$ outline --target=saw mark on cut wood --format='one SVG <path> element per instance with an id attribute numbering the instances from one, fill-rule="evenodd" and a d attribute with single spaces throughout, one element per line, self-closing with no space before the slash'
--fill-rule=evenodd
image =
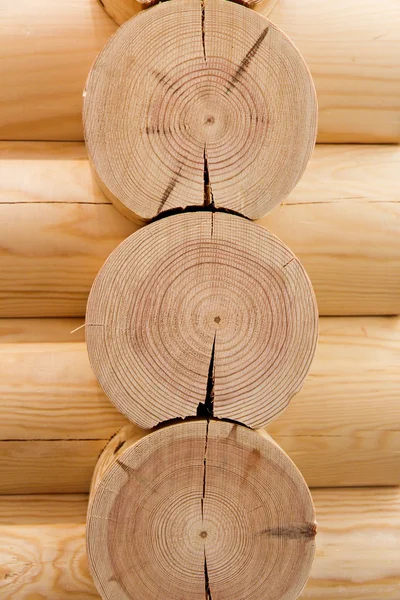
<path id="1" fill-rule="evenodd" d="M 244 57 L 232 78 L 227 88 L 226 93 L 231 92 L 241 77 L 247 69 L 250 63 L 254 57 L 261 45 L 261 44 L 266 37 L 270 27 L 266 27 L 261 33 L 256 41 Z"/>
<path id="2" fill-rule="evenodd" d="M 160 132 L 160 130 L 158 126 L 157 127 L 153 126 L 152 127 L 148 126 L 146 128 L 146 134 L 148 135 L 155 134 L 159 134 Z"/>
<path id="3" fill-rule="evenodd" d="M 295 260 L 295 257 L 292 257 L 288 262 L 284 264 L 282 268 L 284 269 Z"/>
<path id="4" fill-rule="evenodd" d="M 151 68 L 149 72 L 151 73 L 158 82 L 164 86 L 168 86 L 166 90 L 162 93 L 166 93 L 170 90 L 175 91 L 176 87 L 176 86 L 180 84 L 176 81 L 175 81 L 165 73 L 163 73 L 155 68 Z"/>
<path id="5" fill-rule="evenodd" d="M 157 213 L 157 216 L 162 211 L 167 201 L 174 189 L 176 185 L 180 175 L 182 169 L 181 165 L 177 171 L 176 170 L 168 185 L 163 194 Z"/>
<path id="6" fill-rule="evenodd" d="M 273 528 L 268 528 L 260 531 L 258 535 L 268 535 L 274 537 L 283 537 L 289 539 L 312 539 L 316 536 L 317 530 L 317 525 L 314 523 L 305 523 L 300 525 L 285 526 Z"/>

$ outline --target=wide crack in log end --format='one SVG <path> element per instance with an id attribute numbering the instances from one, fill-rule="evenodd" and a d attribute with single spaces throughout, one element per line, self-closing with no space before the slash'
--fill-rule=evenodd
<path id="1" fill-rule="evenodd" d="M 214 417 L 214 393 L 215 371 L 215 353 L 216 335 L 215 333 L 212 348 L 207 381 L 206 393 L 206 397 L 204 403 L 200 402 L 197 409 L 197 417 L 204 418 Z"/>
<path id="2" fill-rule="evenodd" d="M 206 150 L 206 146 L 204 146 L 203 160 L 204 160 L 203 174 L 204 186 L 204 206 L 208 206 L 213 207 L 215 206 L 210 179 L 208 163 L 207 155 Z"/>
<path id="3" fill-rule="evenodd" d="M 204 554 L 204 569 L 205 589 L 205 600 L 212 600 L 212 597 L 210 589 L 209 577 L 208 572 L 207 561 L 205 553 Z"/>
<path id="4" fill-rule="evenodd" d="M 201 508 L 202 521 L 204 522 L 204 503 L 206 491 L 207 466 L 207 454 L 208 446 L 209 424 L 209 420 L 207 420 L 205 436 L 205 440 L 203 468 L 203 485 L 202 489 Z"/>
<path id="5" fill-rule="evenodd" d="M 208 418 L 207 421 L 205 434 L 204 457 L 203 480 L 203 485 L 201 503 L 201 512 L 203 524 L 204 524 L 204 504 L 206 492 L 207 466 L 208 439 L 209 435 L 209 426 L 210 422 Z M 205 600 L 212 600 L 208 571 L 206 553 L 206 548 L 204 544 L 204 571 L 205 593 Z M 214 346 L 213 345 L 213 350 L 211 362 L 213 363 Z M 204 537 L 207 537 L 207 533 L 208 532 L 204 531 Z M 214 339 L 214 344 L 215 346 L 215 337 Z M 211 369 L 211 363 L 210 364 Z"/>
<path id="6" fill-rule="evenodd" d="M 209 435 L 209 419 L 213 417 L 214 413 L 214 384 L 215 376 L 214 372 L 215 352 L 216 334 L 214 334 L 214 338 L 212 348 L 207 381 L 206 396 L 204 403 L 199 403 L 197 410 L 197 417 L 207 418 L 205 437 L 204 458 L 203 479 L 203 483 L 201 503 L 201 510 L 202 518 L 204 521 L 204 502 L 206 490 L 207 464 L 208 437 Z"/>
<path id="7" fill-rule="evenodd" d="M 226 92 L 227 93 L 231 92 L 241 77 L 247 69 L 250 63 L 254 57 L 261 45 L 261 44 L 266 37 L 270 27 L 266 27 L 261 33 L 253 45 L 242 60 L 240 64 L 227 87 Z"/>
<path id="8" fill-rule="evenodd" d="M 212 213 L 211 216 L 211 237 L 213 237 L 214 227 L 214 219 L 215 205 L 212 190 L 210 179 L 206 149 L 206 146 L 204 146 L 203 162 L 204 162 L 203 172 L 204 192 L 204 198 L 203 207 L 210 209 Z"/>
<path id="9" fill-rule="evenodd" d="M 206 52 L 205 41 L 205 16 L 206 0 L 201 0 L 201 26 L 202 44 L 204 61 L 207 62 Z"/>

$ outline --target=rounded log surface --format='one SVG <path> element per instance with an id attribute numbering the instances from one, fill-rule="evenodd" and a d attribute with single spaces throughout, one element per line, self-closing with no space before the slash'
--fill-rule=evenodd
<path id="1" fill-rule="evenodd" d="M 101 457 L 94 477 L 89 505 L 87 527 L 87 545 L 89 562 L 96 586 L 104 599 L 136 600 L 177 599 L 182 597 L 198 600 L 217 598 L 221 600 L 290 600 L 296 598 L 306 583 L 314 558 L 316 528 L 314 508 L 309 491 L 299 471 L 287 456 L 271 439 L 239 425 L 224 422 L 200 420 L 164 427 L 140 440 L 117 436 Z"/>
<path id="2" fill-rule="evenodd" d="M 91 71 L 85 88 L 84 115 L 85 137 L 90 157 L 100 185 L 109 198 L 128 216 L 134 219 L 148 220 L 165 209 L 204 204 L 204 184 L 208 181 L 216 205 L 235 210 L 253 219 L 261 217 L 287 196 L 302 175 L 314 147 L 317 122 L 317 106 L 314 86 L 308 69 L 296 48 L 281 31 L 264 17 L 240 5 L 219 0 L 183 0 L 162 3 L 144 11 L 121 27 L 101 52 Z"/>
<path id="3" fill-rule="evenodd" d="M 147 8 L 159 2 L 159 0 L 101 0 L 101 3 L 104 9 L 111 18 L 119 25 L 121 25 L 134 16 L 143 8 Z M 274 7 L 277 1 L 278 0 L 233 0 L 240 4 L 253 8 L 257 5 L 259 10 L 262 8 L 262 14 L 266 17 Z"/>
<path id="4" fill-rule="evenodd" d="M 316 346 L 318 322 L 316 303 L 310 282 L 302 266 L 293 254 L 279 239 L 249 220 L 223 212 L 202 211 L 182 213 L 160 219 L 131 235 L 111 254 L 95 280 L 88 301 L 86 320 L 86 338 L 92 367 L 106 394 L 118 409 L 141 427 L 148 428 L 170 419 L 205 413 L 242 422 L 252 427 L 261 427 L 275 417 L 299 390 L 308 371 Z"/>

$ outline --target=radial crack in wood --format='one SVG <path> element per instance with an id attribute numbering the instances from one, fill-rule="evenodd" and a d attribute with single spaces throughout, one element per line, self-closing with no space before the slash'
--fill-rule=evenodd
<path id="1" fill-rule="evenodd" d="M 184 212 L 155 221 L 126 239 L 110 256 L 96 278 L 88 300 L 86 321 L 104 326 L 86 328 L 87 347 L 92 367 L 107 396 L 122 413 L 142 427 L 149 428 L 168 420 L 199 415 L 229 419 L 254 427 L 262 427 L 287 406 L 292 396 L 299 391 L 306 376 L 316 347 L 318 323 L 316 303 L 310 282 L 302 266 L 290 250 L 275 236 L 247 219 L 203 207 L 199 211 Z"/>
<path id="2" fill-rule="evenodd" d="M 206 145 L 204 147 L 204 169 L 203 173 L 204 185 L 204 206 L 214 206 L 214 201 L 211 184 L 210 179 L 207 156 Z"/>
<path id="3" fill-rule="evenodd" d="M 261 44 L 266 37 L 269 30 L 269 26 L 267 26 L 261 33 L 253 45 L 242 60 L 240 64 L 228 85 L 226 92 L 228 93 L 234 88 L 240 77 L 244 75 L 251 61 L 260 47 Z"/>
<path id="4" fill-rule="evenodd" d="M 242 426 L 210 419 L 166 426 L 140 439 L 129 425 L 104 451 L 95 470 L 90 497 L 87 524 L 87 547 L 89 563 L 96 586 L 104 600 L 155 600 L 159 598 L 180 599 L 184 595 L 192 600 L 265 600 L 295 600 L 307 581 L 315 551 L 315 512 L 309 491 L 300 473 L 284 452 L 270 438 Z M 124 446 L 115 456 L 114 449 L 121 438 L 125 440 Z M 128 472 L 121 471 L 118 460 L 129 468 Z"/>
<path id="5" fill-rule="evenodd" d="M 208 170 L 208 180 L 212 187 L 212 199 L 216 206 L 229 208 L 253 219 L 262 217 L 288 195 L 302 175 L 313 150 L 317 126 L 317 108 L 315 90 L 308 68 L 292 42 L 273 24 L 264 17 L 240 5 L 219 0 L 180 0 L 161 3 L 131 20 L 113 36 L 98 57 L 87 80 L 83 113 L 85 136 L 90 159 L 102 190 L 124 214 L 135 220 L 149 221 L 162 210 L 191 205 L 202 205 L 204 201 L 204 171 Z"/>
<path id="6" fill-rule="evenodd" d="M 208 571 L 206 553 L 204 550 L 204 568 L 205 588 L 205 599 L 208 600 L 212 600 L 212 595 L 211 595 L 209 578 Z"/>
<path id="7" fill-rule="evenodd" d="M 204 61 L 207 62 L 206 50 L 205 37 L 205 16 L 206 4 L 206 0 L 201 0 L 201 25 L 202 45 L 203 49 Z"/>
<path id="8" fill-rule="evenodd" d="M 215 349 L 216 335 L 215 333 L 212 348 L 207 381 L 206 397 L 204 402 L 199 404 L 196 413 L 198 417 L 207 417 L 214 416 L 214 394 L 215 372 Z M 215 321 L 221 318 L 217 316 L 213 319 Z"/>

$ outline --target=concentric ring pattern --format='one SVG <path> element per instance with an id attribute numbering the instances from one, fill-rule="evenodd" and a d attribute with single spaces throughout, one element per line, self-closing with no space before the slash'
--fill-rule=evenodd
<path id="1" fill-rule="evenodd" d="M 102 189 L 131 218 L 150 219 L 164 209 L 203 204 L 205 168 L 216 205 L 237 211 L 253 219 L 261 217 L 288 195 L 303 173 L 315 143 L 317 115 L 316 95 L 310 74 L 295 46 L 277 27 L 260 15 L 240 5 L 219 0 L 208 0 L 203 4 L 198 0 L 182 0 L 175 2 L 164 2 L 141 13 L 121 27 L 101 52 L 90 73 L 85 90 L 84 115 L 85 137 L 89 154 Z"/>
<path id="2" fill-rule="evenodd" d="M 194 416 L 212 388 L 212 408 L 214 416 L 236 420 L 252 427 L 261 427 L 278 415 L 300 388 L 309 368 L 317 341 L 318 316 L 313 290 L 304 269 L 294 255 L 280 240 L 258 225 L 246 219 L 221 212 L 202 211 L 182 213 L 159 220 L 139 230 L 122 243 L 110 256 L 96 278 L 89 297 L 86 321 L 87 346 L 93 369 L 106 394 L 119 410 L 141 427 L 150 428 L 161 422 L 179 417 Z"/>
<path id="3" fill-rule="evenodd" d="M 283 451 L 270 439 L 239 425 L 211 420 L 207 422 L 202 420 L 164 427 L 119 452 L 92 491 L 88 514 L 87 534 L 89 562 L 96 585 L 105 600 L 134 600 L 222 598 L 228 600 L 295 600 L 308 579 L 314 554 L 315 516 L 310 493 L 299 471 Z"/>

